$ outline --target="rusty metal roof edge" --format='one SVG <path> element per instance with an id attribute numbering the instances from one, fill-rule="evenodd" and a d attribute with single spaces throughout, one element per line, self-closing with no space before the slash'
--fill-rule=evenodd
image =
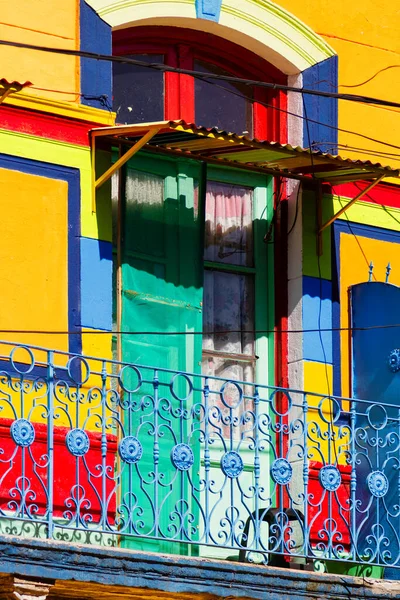
<path id="1" fill-rule="evenodd" d="M 0 81 L 0 87 L 7 88 L 5 89 L 12 88 L 17 88 L 22 89 L 29 86 L 33 85 L 32 82 L 28 81 L 22 82 L 16 81 L 18 80 L 9 81 L 5 78 L 1 78 Z"/>
<path id="2" fill-rule="evenodd" d="M 343 157 L 339 155 L 335 155 L 319 150 L 312 150 L 289 144 L 282 144 L 278 142 L 265 140 L 261 140 L 218 129 L 215 127 L 209 128 L 191 123 L 181 120 L 157 121 L 156 122 L 140 123 L 129 125 L 120 125 L 91 129 L 90 133 L 95 136 L 114 136 L 122 135 L 128 138 L 128 134 L 136 135 L 141 131 L 145 131 L 155 128 L 168 129 L 174 131 L 180 130 L 189 133 L 193 133 L 210 137 L 214 136 L 224 137 L 228 140 L 233 140 L 250 148 L 264 149 L 269 148 L 279 150 L 284 152 L 307 155 L 322 158 L 326 158 L 328 162 L 333 161 L 355 166 L 365 169 L 369 168 L 376 172 L 386 172 L 388 177 L 400 177 L 400 168 L 398 169 L 378 163 L 374 163 L 369 160 L 353 159 Z M 238 163 L 243 165 L 246 163 Z"/>

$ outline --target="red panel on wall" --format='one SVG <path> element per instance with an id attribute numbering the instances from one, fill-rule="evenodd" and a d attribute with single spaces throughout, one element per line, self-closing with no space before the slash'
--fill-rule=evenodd
<path id="1" fill-rule="evenodd" d="M 308 522 L 310 529 L 310 542 L 315 549 L 318 543 L 324 544 L 328 542 L 326 531 L 331 531 L 333 539 L 332 542 L 334 547 L 342 543 L 345 550 L 350 547 L 350 535 L 349 510 L 351 466 L 338 465 L 342 480 L 341 484 L 336 492 L 329 492 L 323 488 L 319 480 L 319 473 L 324 464 L 315 461 L 311 461 L 309 467 L 309 486 L 308 490 L 310 499 L 310 504 L 308 512 Z"/>
<path id="2" fill-rule="evenodd" d="M 94 127 L 98 127 L 98 124 L 63 118 L 49 115 L 43 113 L 14 108 L 3 104 L 0 108 L 0 128 L 45 138 L 57 140 L 73 144 L 87 146 L 89 145 L 89 138 L 88 131 Z"/>
<path id="3" fill-rule="evenodd" d="M 109 524 L 114 523 L 116 504 L 114 475 L 117 447 L 117 440 L 115 436 L 107 435 L 107 449 L 105 457 L 106 476 L 102 478 L 102 442 L 100 433 L 87 432 L 91 444 L 85 456 L 77 458 L 70 453 L 66 445 L 66 435 L 71 429 L 57 426 L 54 430 L 54 456 L 53 517 L 70 519 L 77 513 L 81 522 L 99 522 L 101 515 L 100 499 L 108 500 L 107 515 Z M 48 503 L 47 490 L 49 473 L 48 460 L 48 433 L 46 424 L 32 423 L 35 431 L 35 439 L 30 447 L 24 448 L 17 446 L 11 437 L 10 426 L 13 421 L 9 419 L 0 419 L 0 510 L 11 516 L 27 518 L 27 514 L 31 514 L 32 518 L 45 515 Z"/>
<path id="4" fill-rule="evenodd" d="M 378 184 L 373 190 L 361 197 L 361 201 L 375 204 L 400 208 L 400 186 L 385 184 Z M 332 187 L 332 194 L 351 199 L 353 198 L 368 186 L 370 182 L 362 182 L 350 183 L 339 185 Z"/>

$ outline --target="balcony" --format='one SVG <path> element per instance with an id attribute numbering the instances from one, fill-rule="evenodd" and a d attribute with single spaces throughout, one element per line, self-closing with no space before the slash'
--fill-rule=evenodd
<path id="1" fill-rule="evenodd" d="M 209 559 L 263 565 L 378 577 L 400 565 L 400 410 L 396 406 L 323 396 L 290 390 L 118 362 L 1 342 L 0 389 L 0 532 L 3 544 L 9 535 L 21 545 L 28 539 L 57 541 L 72 548 L 81 543 L 104 548 L 104 553 L 140 551 L 194 557 L 198 560 Z"/>

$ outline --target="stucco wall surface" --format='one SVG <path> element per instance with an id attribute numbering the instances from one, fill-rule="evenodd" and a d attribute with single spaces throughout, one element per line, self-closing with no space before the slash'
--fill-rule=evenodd
<path id="1" fill-rule="evenodd" d="M 63 2 L 55 2 L 51 0 L 17 0 L 13 2 L 1 2 L 0 21 L 0 39 L 55 48 L 64 48 L 74 50 L 79 49 L 79 0 L 63 0 Z M 75 103 L 79 102 L 79 96 L 75 93 L 80 91 L 80 62 L 78 57 L 46 53 L 0 45 L 0 78 L 4 77 L 9 80 L 32 81 L 35 87 L 27 89 L 29 94 L 37 96 Z"/>
<path id="2" fill-rule="evenodd" d="M 383 0 L 366 0 L 350 3 L 343 0 L 338 0 L 330 6 L 323 0 L 311 0 L 300 3 L 293 0 L 279 0 L 278 4 L 295 15 L 326 41 L 338 55 L 339 79 L 339 92 L 359 94 L 398 102 L 400 93 L 400 3 Z M 339 144 L 360 148 L 353 152 L 345 148 L 340 149 L 341 154 L 352 157 L 361 157 L 386 164 L 400 164 L 398 157 L 381 156 L 375 158 L 360 149 L 399 154 L 400 122 L 400 114 L 398 109 L 382 108 L 344 101 L 339 101 L 339 127 L 392 144 L 395 148 L 348 133 L 339 132 Z"/>

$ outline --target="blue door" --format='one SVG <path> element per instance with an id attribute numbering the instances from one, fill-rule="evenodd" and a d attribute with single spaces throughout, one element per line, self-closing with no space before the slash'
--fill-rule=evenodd
<path id="1" fill-rule="evenodd" d="M 352 338 L 352 397 L 357 400 L 351 404 L 355 420 L 351 424 L 350 458 L 357 479 L 355 496 L 353 500 L 353 542 L 359 557 L 389 565 L 400 562 L 400 514 L 399 499 L 400 467 L 400 327 L 395 327 L 400 321 L 400 288 L 387 283 L 369 282 L 353 286 L 351 290 Z M 399 579 L 400 570 L 387 568 L 384 577 Z"/>

